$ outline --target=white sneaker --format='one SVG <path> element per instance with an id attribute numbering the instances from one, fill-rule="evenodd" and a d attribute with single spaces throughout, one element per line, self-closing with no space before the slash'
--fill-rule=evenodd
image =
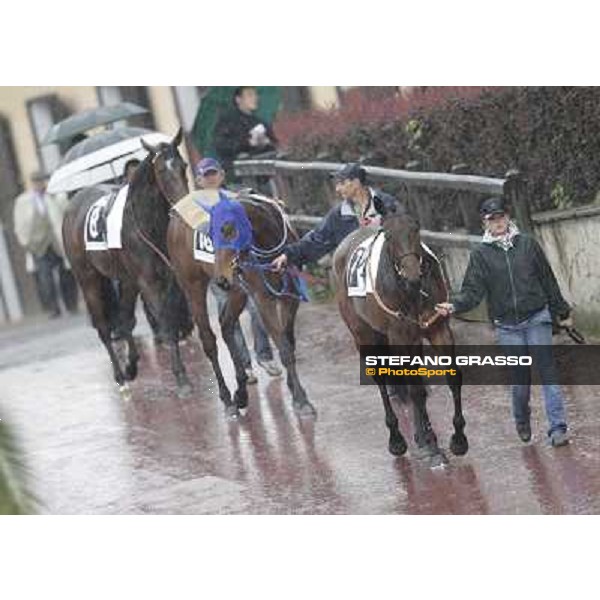
<path id="1" fill-rule="evenodd" d="M 274 360 L 263 360 L 265 361 L 258 360 L 258 364 L 272 377 L 279 377 L 282 373 L 281 369 Z"/>
<path id="2" fill-rule="evenodd" d="M 248 368 L 245 370 L 247 377 L 247 381 L 245 382 L 249 385 L 256 384 L 258 380 L 252 368 Z"/>

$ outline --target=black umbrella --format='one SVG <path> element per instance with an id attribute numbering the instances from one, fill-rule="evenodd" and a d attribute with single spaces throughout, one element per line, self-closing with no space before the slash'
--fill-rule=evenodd
<path id="1" fill-rule="evenodd" d="M 53 125 L 44 139 L 42 143 L 46 145 L 73 138 L 77 135 L 94 128 L 112 123 L 142 114 L 149 113 L 147 109 L 132 103 L 125 102 L 116 105 L 100 107 L 78 113 Z"/>
<path id="2" fill-rule="evenodd" d="M 103 132 L 93 135 L 78 143 L 68 150 L 61 161 L 61 165 L 67 164 L 77 159 L 102 149 L 113 146 L 128 139 L 139 138 L 146 135 L 156 133 L 148 129 L 133 127 L 120 127 L 115 129 Z M 128 148 L 123 148 L 123 154 L 132 151 Z M 140 147 L 138 142 L 136 149 Z"/>

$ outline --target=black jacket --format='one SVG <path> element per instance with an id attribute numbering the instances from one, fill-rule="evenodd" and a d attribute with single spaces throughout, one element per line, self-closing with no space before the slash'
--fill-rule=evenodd
<path id="1" fill-rule="evenodd" d="M 322 220 L 317 227 L 304 235 L 300 241 L 287 245 L 284 251 L 291 263 L 301 266 L 306 263 L 315 262 L 327 254 L 335 250 L 347 235 L 359 228 L 359 220 L 347 200 L 343 201 L 332 208 Z M 374 197 L 379 198 L 385 206 L 392 206 L 396 204 L 396 199 L 392 196 L 381 191 L 371 188 L 371 202 L 367 210 L 372 207 Z"/>
<path id="2" fill-rule="evenodd" d="M 531 235 L 519 234 L 513 239 L 513 247 L 505 250 L 497 244 L 480 243 L 471 253 L 469 262 L 460 293 L 453 298 L 454 309 L 456 313 L 466 312 L 474 308 L 485 298 L 488 304 L 488 309 L 491 320 L 496 323 L 516 324 L 523 321 L 548 305 L 554 319 L 564 319 L 570 314 L 570 308 L 562 295 L 551 267 L 539 243 Z"/>
<path id="3" fill-rule="evenodd" d="M 230 170 L 233 162 L 239 154 L 245 153 L 252 154 L 262 153 L 275 149 L 276 139 L 270 126 L 264 123 L 256 115 L 243 113 L 236 107 L 225 113 L 219 118 L 214 131 L 214 144 L 217 156 L 226 171 Z M 266 127 L 266 134 L 274 145 L 264 147 L 252 147 L 249 143 L 250 131 L 261 123 Z"/>

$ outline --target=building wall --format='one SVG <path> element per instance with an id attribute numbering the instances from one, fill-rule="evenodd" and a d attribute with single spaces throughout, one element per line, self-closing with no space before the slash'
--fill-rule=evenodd
<path id="1" fill-rule="evenodd" d="M 27 187 L 30 174 L 40 167 L 35 136 L 28 113 L 28 101 L 53 94 L 72 113 L 97 107 L 99 102 L 96 86 L 45 86 L 11 87 L 0 87 L 0 114 L 9 121 L 18 170 L 17 179 Z M 12 223 L 6 218 L 4 225 L 7 237 L 8 259 L 0 262 L 4 270 L 7 264 L 14 271 L 6 275 L 15 275 L 22 306 L 26 314 L 39 313 L 40 307 L 36 297 L 32 276 L 25 272 L 25 255 L 17 243 L 12 230 Z M 168 86 L 148 86 L 147 91 L 156 129 L 168 135 L 174 135 L 179 127 L 179 115 L 173 88 Z M 309 96 L 315 107 L 327 108 L 336 104 L 338 100 L 337 87 L 311 87 Z M 2 281 L 9 281 L 10 277 L 0 278 L 0 301 L 6 294 L 2 294 Z M 0 246 L 0 250 L 3 254 L 2 258 L 6 259 L 7 250 Z M 0 324 L 3 320 L 3 315 L 0 309 Z M 13 211 L 10 207 L 5 213 L 9 214 Z M 195 100 L 200 102 L 200 93 Z M 193 105 L 190 115 L 195 111 Z M 193 88 L 186 90 L 190 93 Z M 184 147 L 183 153 L 187 154 Z"/>

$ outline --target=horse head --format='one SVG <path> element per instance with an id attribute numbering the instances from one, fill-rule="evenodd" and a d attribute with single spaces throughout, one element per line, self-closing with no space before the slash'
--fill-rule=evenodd
<path id="1" fill-rule="evenodd" d="M 374 198 L 375 209 L 382 215 L 382 228 L 388 255 L 393 265 L 396 277 L 401 285 L 411 297 L 418 298 L 421 286 L 421 256 L 420 227 L 418 221 L 409 215 L 400 203 L 383 202 L 378 198 Z"/>
<path id="2" fill-rule="evenodd" d="M 229 290 L 232 286 L 235 274 L 239 264 L 240 256 L 247 254 L 251 249 L 253 241 L 252 226 L 242 204 L 223 195 L 217 204 L 209 208 L 210 218 L 210 235 L 215 253 L 215 280 L 218 286 L 225 290 Z"/>
<path id="3" fill-rule="evenodd" d="M 154 146 L 141 139 L 141 145 L 149 153 L 153 171 L 154 178 L 162 194 L 169 204 L 173 205 L 189 192 L 189 188 L 186 173 L 187 166 L 178 148 L 182 141 L 183 137 L 183 132 L 181 127 L 170 143 L 161 143 L 156 146 Z"/>

